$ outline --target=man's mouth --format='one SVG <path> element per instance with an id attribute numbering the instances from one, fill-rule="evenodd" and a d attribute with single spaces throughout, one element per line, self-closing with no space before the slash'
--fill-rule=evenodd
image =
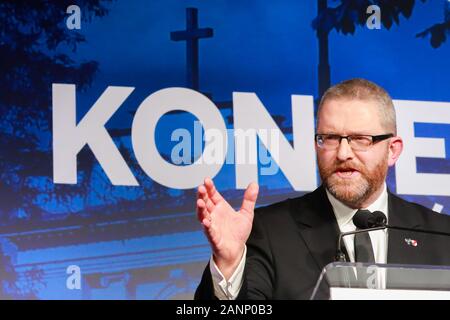
<path id="1" fill-rule="evenodd" d="M 359 171 L 355 169 L 351 168 L 344 168 L 340 169 L 337 169 L 335 172 L 339 177 L 344 178 L 351 178 L 359 174 Z"/>

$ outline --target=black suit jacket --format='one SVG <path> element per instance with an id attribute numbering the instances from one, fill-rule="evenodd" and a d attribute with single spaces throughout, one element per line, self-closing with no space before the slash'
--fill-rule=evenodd
<path id="1" fill-rule="evenodd" d="M 322 270 L 327 264 L 334 261 L 337 249 L 338 225 L 331 205 L 322 186 L 313 192 L 298 198 L 285 200 L 256 210 L 251 234 L 247 242 L 247 254 L 243 285 L 237 299 L 309 299 Z M 432 236 L 415 232 L 391 231 L 388 236 L 388 263 L 409 264 L 450 265 L 450 238 L 442 236 Z M 450 216 L 438 214 L 420 205 L 408 202 L 388 192 L 389 224 L 403 227 L 450 232 Z M 203 274 L 200 284 L 195 293 L 195 299 L 215 299 L 210 269 L 208 264 Z M 418 245 L 414 247 L 405 243 L 408 238 L 417 240 Z"/>

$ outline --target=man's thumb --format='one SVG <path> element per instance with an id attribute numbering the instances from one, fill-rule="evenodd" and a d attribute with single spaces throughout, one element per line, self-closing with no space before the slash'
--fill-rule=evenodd
<path id="1" fill-rule="evenodd" d="M 245 192 L 243 202 L 241 207 L 241 211 L 244 211 L 248 213 L 253 213 L 255 206 L 259 190 L 259 188 L 258 184 L 253 182 L 254 183 L 250 183 Z"/>

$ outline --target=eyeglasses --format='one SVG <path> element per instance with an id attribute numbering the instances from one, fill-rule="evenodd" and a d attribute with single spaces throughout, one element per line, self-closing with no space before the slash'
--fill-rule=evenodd
<path id="1" fill-rule="evenodd" d="M 366 151 L 374 144 L 394 136 L 393 134 L 373 135 L 375 136 L 367 135 L 356 135 L 342 136 L 335 134 L 316 134 L 315 139 L 317 146 L 326 150 L 334 150 L 338 149 L 342 139 L 346 139 L 351 148 L 355 151 Z"/>

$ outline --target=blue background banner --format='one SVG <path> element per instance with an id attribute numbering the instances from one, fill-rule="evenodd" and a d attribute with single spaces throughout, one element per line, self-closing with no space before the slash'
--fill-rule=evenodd
<path id="1" fill-rule="evenodd" d="M 180 87 L 197 91 L 212 102 L 229 130 L 234 129 L 235 93 L 255 93 L 286 139 L 293 145 L 292 96 L 312 96 L 316 108 L 318 98 L 330 84 L 357 77 L 369 79 L 384 87 L 398 103 L 398 122 L 407 123 L 406 114 L 414 114 L 411 139 L 404 139 L 414 145 L 414 175 L 427 174 L 428 186 L 415 187 L 421 180 L 412 177 L 408 187 L 398 167 L 390 170 L 387 182 L 390 189 L 404 198 L 446 214 L 450 213 L 450 41 L 450 0 L 368 1 L 237 1 L 216 0 L 208 1 L 144 0 L 120 1 L 85 0 L 81 1 L 1 1 L 0 8 L 0 134 L 2 149 L 0 156 L 0 274 L 2 298 L 33 299 L 188 299 L 192 297 L 211 252 L 195 213 L 196 187 L 176 188 L 155 181 L 138 161 L 132 134 L 136 112 L 146 98 L 162 89 Z M 74 105 L 77 125 L 89 118 L 101 96 L 105 95 L 105 105 L 118 104 L 103 126 L 138 184 L 114 184 L 91 145 L 83 143 L 76 154 L 76 182 L 69 183 L 55 179 L 55 140 L 61 138 L 67 149 L 70 133 L 55 138 L 57 96 L 63 87 L 74 88 L 75 100 L 64 97 L 62 106 Z M 153 134 L 161 158 L 178 166 L 189 166 L 173 160 L 180 142 L 172 133 L 183 128 L 194 146 L 198 137 L 195 114 L 173 110 L 159 118 Z M 258 158 L 259 206 L 299 195 L 311 190 L 294 188 L 269 154 L 260 151 Z M 239 206 L 244 191 L 238 186 L 234 161 L 227 161 L 213 178 L 217 186 L 232 205 Z M 132 88 L 121 102 L 108 97 L 107 88 Z M 433 150 L 423 151 L 412 139 L 423 138 L 436 142 Z M 184 159 L 197 160 L 205 146 L 200 133 L 200 150 L 193 147 Z M 175 182 L 181 178 L 167 172 L 165 178 Z M 269 174 L 260 174 L 267 168 L 277 168 Z M 299 164 L 298 173 L 301 177 L 306 169 Z M 258 151 L 266 148 L 259 142 Z"/>

